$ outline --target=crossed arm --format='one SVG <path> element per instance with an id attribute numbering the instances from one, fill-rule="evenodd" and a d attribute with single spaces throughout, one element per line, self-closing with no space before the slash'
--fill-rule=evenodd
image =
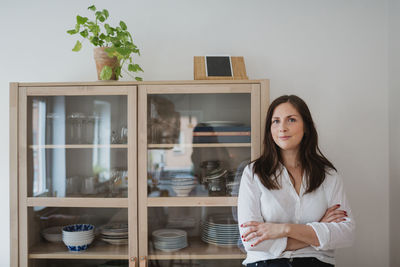
<path id="1" fill-rule="evenodd" d="M 252 248 L 265 240 L 287 237 L 287 245 L 285 250 L 288 251 L 297 250 L 312 245 L 318 247 L 320 244 L 317 235 L 311 226 L 300 224 L 287 224 L 269 223 L 250 221 L 242 224 L 241 227 L 247 228 L 245 233 L 241 236 L 244 242 L 250 242 Z M 329 208 L 328 208 L 324 215 L 319 222 L 339 222 L 344 221 L 347 214 L 345 210 L 339 210 L 340 205 L 335 205 Z"/>

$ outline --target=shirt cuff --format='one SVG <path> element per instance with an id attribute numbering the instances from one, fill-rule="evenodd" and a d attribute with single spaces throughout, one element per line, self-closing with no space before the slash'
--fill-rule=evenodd
<path id="1" fill-rule="evenodd" d="M 313 223 L 307 223 L 308 226 L 311 226 L 316 234 L 319 241 L 319 246 L 316 246 L 310 245 L 317 250 L 321 250 L 326 249 L 327 244 L 329 244 L 330 240 L 330 236 L 328 226 L 323 223 L 315 222 L 311 222 Z"/>

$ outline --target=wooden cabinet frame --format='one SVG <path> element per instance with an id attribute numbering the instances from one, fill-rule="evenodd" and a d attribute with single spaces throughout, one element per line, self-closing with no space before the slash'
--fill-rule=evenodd
<path id="1" fill-rule="evenodd" d="M 11 266 L 28 266 L 29 260 L 34 258 L 91 259 L 99 258 L 96 254 L 84 253 L 72 255 L 63 254 L 29 253 L 28 234 L 28 208 L 36 206 L 79 207 L 113 207 L 128 208 L 129 226 L 129 237 L 128 254 L 125 258 L 130 261 L 130 266 L 144 265 L 148 259 L 173 259 L 173 256 L 163 255 L 148 255 L 147 246 L 147 207 L 166 206 L 180 207 L 185 206 L 236 206 L 237 198 L 233 197 L 221 197 L 217 198 L 197 197 L 181 199 L 177 198 L 163 199 L 163 198 L 148 200 L 145 186 L 147 169 L 147 116 L 146 112 L 147 94 L 192 93 L 251 93 L 251 158 L 255 159 L 261 153 L 265 124 L 265 118 L 269 102 L 269 80 L 247 80 L 245 81 L 178 81 L 156 82 L 94 82 L 72 83 L 10 83 L 10 221 L 11 225 L 10 238 L 10 260 Z M 105 199 L 81 198 L 35 198 L 27 196 L 27 141 L 27 97 L 32 95 L 37 96 L 48 96 L 61 95 L 65 96 L 88 95 L 122 95 L 128 96 L 128 150 L 128 170 L 130 179 L 128 185 L 128 198 Z M 214 256 L 205 254 L 194 256 L 175 256 L 180 259 L 210 259 Z M 218 259 L 235 258 L 228 255 L 221 255 Z M 118 258 L 110 254 L 109 259 Z M 236 257 L 243 258 L 243 254 Z M 107 252 L 98 252 L 102 255 Z"/>

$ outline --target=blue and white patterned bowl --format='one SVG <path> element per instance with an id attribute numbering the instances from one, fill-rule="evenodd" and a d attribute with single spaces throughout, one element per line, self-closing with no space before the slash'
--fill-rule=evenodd
<path id="1" fill-rule="evenodd" d="M 78 232 L 93 231 L 94 229 L 94 225 L 88 224 L 74 224 L 72 225 L 68 225 L 63 227 L 63 232 Z"/>
<path id="2" fill-rule="evenodd" d="M 67 246 L 69 250 L 69 251 L 73 252 L 77 252 L 86 250 L 88 247 L 88 245 L 83 245 L 81 246 Z"/>
<path id="3" fill-rule="evenodd" d="M 94 226 L 90 224 L 75 224 L 73 225 L 68 225 L 63 227 L 63 241 L 67 248 L 71 251 L 77 252 L 86 250 L 93 241 L 95 236 L 94 230 Z"/>

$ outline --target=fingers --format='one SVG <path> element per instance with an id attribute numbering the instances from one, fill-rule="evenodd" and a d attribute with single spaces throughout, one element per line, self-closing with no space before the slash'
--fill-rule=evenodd
<path id="1" fill-rule="evenodd" d="M 247 239 L 248 239 L 248 236 L 253 233 L 257 231 L 259 229 L 256 227 L 249 227 L 248 231 L 243 234 L 242 237 L 242 238 Z"/>
<path id="2" fill-rule="evenodd" d="M 244 242 L 248 242 L 252 240 L 258 236 L 259 234 L 256 232 L 254 232 L 244 237 L 243 240 Z"/>
<path id="3" fill-rule="evenodd" d="M 340 207 L 340 204 L 337 204 L 327 209 L 326 213 L 328 213 L 337 209 Z"/>
<path id="4" fill-rule="evenodd" d="M 336 210 L 331 212 L 325 216 L 328 220 L 329 219 L 332 217 L 336 216 L 340 216 L 344 217 L 347 216 L 347 212 L 343 210 Z"/>
<path id="5" fill-rule="evenodd" d="M 337 222 L 338 219 L 345 219 L 346 216 L 347 218 L 347 214 L 346 214 L 340 213 L 342 214 L 336 214 L 331 216 L 326 219 L 326 222 Z"/>
<path id="6" fill-rule="evenodd" d="M 320 221 L 321 222 L 331 222 L 333 217 L 333 216 L 342 215 L 340 216 L 344 217 L 348 216 L 347 212 L 343 210 L 341 210 L 333 209 L 336 207 L 334 206 L 328 209 L 327 210 L 323 217 Z"/>
<path id="7" fill-rule="evenodd" d="M 242 224 L 241 223 L 241 227 L 257 226 L 260 224 L 261 224 L 261 222 L 251 221 L 247 222 L 246 222 Z"/>

